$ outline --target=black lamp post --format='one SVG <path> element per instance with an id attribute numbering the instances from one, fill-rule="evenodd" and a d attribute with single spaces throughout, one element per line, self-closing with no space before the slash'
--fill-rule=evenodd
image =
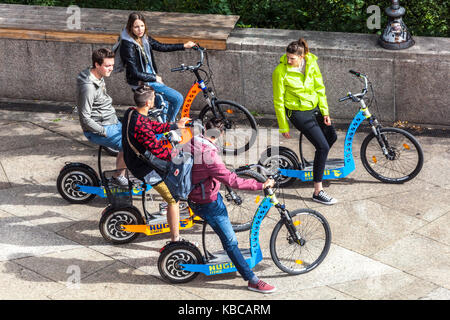
<path id="1" fill-rule="evenodd" d="M 384 48 L 394 50 L 406 49 L 414 45 L 415 43 L 402 19 L 405 13 L 405 8 L 399 5 L 399 0 L 392 0 L 392 5 L 385 10 L 388 17 L 388 23 L 383 33 L 380 37 L 378 43 Z"/>

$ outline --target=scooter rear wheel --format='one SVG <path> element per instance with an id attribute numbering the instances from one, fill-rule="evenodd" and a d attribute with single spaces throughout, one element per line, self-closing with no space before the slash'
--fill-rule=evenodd
<path id="1" fill-rule="evenodd" d="M 180 264 L 199 264 L 203 263 L 203 259 L 199 250 L 192 244 L 188 242 L 181 241 L 179 242 L 173 242 L 164 247 L 158 260 L 158 270 L 163 279 L 171 283 L 186 283 L 193 280 L 198 276 L 198 272 L 185 271 Z"/>
<path id="2" fill-rule="evenodd" d="M 140 233 L 136 233 L 132 232 L 124 231 L 122 225 L 140 225 L 145 224 L 141 214 L 138 209 L 134 207 L 117 208 L 109 207 L 105 209 L 99 222 L 99 229 L 101 234 L 105 240 L 114 244 L 123 244 L 130 243 L 138 237 Z"/>
<path id="3" fill-rule="evenodd" d="M 271 171 L 274 171 L 278 169 L 291 169 L 296 170 L 300 169 L 300 165 L 298 159 L 294 155 L 292 151 L 286 150 L 283 148 L 279 148 L 278 151 L 273 151 L 277 149 L 268 148 L 260 157 L 259 164 L 267 168 Z M 283 188 L 289 186 L 295 182 L 296 178 L 292 177 L 282 176 L 282 179 L 278 181 L 278 186 Z"/>
<path id="4" fill-rule="evenodd" d="M 69 166 L 62 170 L 59 175 L 57 179 L 57 189 L 61 196 L 66 200 L 71 203 L 80 204 L 86 203 L 90 201 L 97 196 L 94 194 L 90 194 L 80 191 L 77 185 L 90 186 L 99 186 L 99 180 L 97 176 L 90 170 L 85 167 L 81 166 Z"/>

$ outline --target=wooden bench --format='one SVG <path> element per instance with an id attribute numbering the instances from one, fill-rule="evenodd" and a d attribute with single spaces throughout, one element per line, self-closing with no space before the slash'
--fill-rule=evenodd
<path id="1" fill-rule="evenodd" d="M 65 7 L 53 7 L 22 5 L 0 4 L 0 38 L 31 40 L 113 44 L 117 41 L 118 36 L 126 24 L 129 14 L 133 11 L 101 9 L 81 8 L 79 12 L 79 29 L 72 23 L 76 13 Z M 240 16 L 231 16 L 222 15 L 158 12 L 143 12 L 146 19 L 150 35 L 158 41 L 166 43 L 183 43 L 192 40 L 209 49 L 226 50 L 226 41 Z"/>

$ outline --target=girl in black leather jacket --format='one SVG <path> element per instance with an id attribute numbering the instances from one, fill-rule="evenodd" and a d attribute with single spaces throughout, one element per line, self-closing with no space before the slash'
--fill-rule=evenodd
<path id="1" fill-rule="evenodd" d="M 162 78 L 158 75 L 154 57 L 153 50 L 164 52 L 183 50 L 195 46 L 195 42 L 189 41 L 183 44 L 166 44 L 158 42 L 149 35 L 144 16 L 139 13 L 132 13 L 129 17 L 126 28 L 122 31 L 121 36 L 120 56 L 126 69 L 126 78 L 128 83 L 134 91 L 140 84 L 144 83 L 152 87 L 157 93 L 161 93 L 167 101 L 169 105 L 166 122 L 170 122 L 174 121 L 183 103 L 183 97 L 181 93 L 167 86 L 162 82 Z"/>

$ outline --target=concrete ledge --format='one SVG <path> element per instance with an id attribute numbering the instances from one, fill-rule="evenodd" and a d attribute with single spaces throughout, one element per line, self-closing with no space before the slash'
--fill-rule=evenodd
<path id="1" fill-rule="evenodd" d="M 94 9 L 90 8 L 44 6 L 0 4 L 0 38 L 27 40 L 54 41 L 103 44 L 114 44 L 127 21 L 129 14 L 134 11 L 124 10 Z M 182 43 L 188 40 L 193 40 L 210 49 L 222 50 L 226 49 L 226 40 L 240 16 L 228 15 L 200 14 L 168 12 L 155 12 L 143 11 L 151 34 L 156 40 L 166 43 Z"/>
<path id="2" fill-rule="evenodd" d="M 449 95 L 448 87 L 450 70 L 450 38 L 415 37 L 416 45 L 408 49 L 399 51 L 389 51 L 377 45 L 378 36 L 374 35 L 324 32 L 257 29 L 235 29 L 228 40 L 228 52 L 241 53 L 242 73 L 241 77 L 243 89 L 241 93 L 245 98 L 246 105 L 252 102 L 256 92 L 263 106 L 271 105 L 272 99 L 270 77 L 274 67 L 290 41 L 303 37 L 308 41 L 311 51 L 319 57 L 319 63 L 327 90 L 328 102 L 335 118 L 350 119 L 355 111 L 355 107 L 348 104 L 340 104 L 337 100 L 349 91 L 359 92 L 362 87 L 358 80 L 348 73 L 349 69 L 357 70 L 368 75 L 373 84 L 380 112 L 373 110 L 382 120 L 391 121 L 401 120 L 425 124 L 433 124 L 450 125 L 450 117 L 447 112 Z"/>
<path id="3" fill-rule="evenodd" d="M 362 84 L 347 71 L 351 68 L 368 75 L 375 91 L 378 107 L 370 110 L 387 125 L 400 120 L 427 126 L 450 126 L 450 116 L 448 112 L 450 61 L 450 38 L 415 37 L 416 45 L 406 50 L 391 51 L 378 47 L 376 35 L 287 30 L 249 29 L 234 29 L 227 41 L 227 50 L 208 50 L 209 63 L 214 74 L 214 82 L 219 98 L 237 101 L 262 116 L 273 117 L 271 74 L 289 42 L 302 36 L 308 41 L 311 51 L 319 57 L 319 64 L 324 78 L 332 117 L 340 121 L 349 121 L 357 110 L 357 106 L 350 103 L 342 104 L 337 101 L 349 91 L 360 92 Z M 74 43 L 67 42 L 0 39 L 0 97 L 8 99 L 46 100 L 72 103 L 75 99 L 75 78 L 80 71 L 90 65 L 90 58 L 93 50 L 103 46 L 112 47 L 108 44 Z M 195 51 L 155 53 L 164 82 L 185 95 L 195 79 L 191 73 L 171 73 L 170 68 L 184 64 L 196 64 L 198 57 Z M 125 81 L 124 72 L 107 79 L 107 88 L 117 105 L 133 105 L 130 89 Z M 199 110 L 205 103 L 200 95 L 193 105 L 194 110 Z"/>

